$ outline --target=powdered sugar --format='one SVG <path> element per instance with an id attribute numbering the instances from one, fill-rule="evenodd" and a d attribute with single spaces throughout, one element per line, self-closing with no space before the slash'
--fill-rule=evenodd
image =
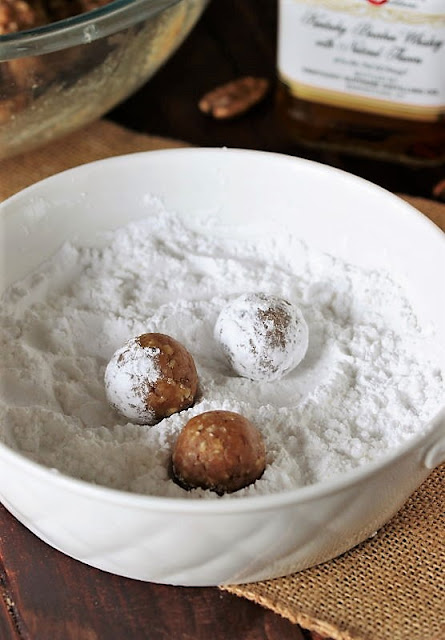
<path id="1" fill-rule="evenodd" d="M 235 372 L 252 380 L 274 381 L 279 379 L 292 370 L 300 363 L 306 353 L 308 344 L 308 331 L 306 323 L 299 308 L 280 298 L 262 293 L 250 293 L 239 296 L 223 307 L 216 321 L 214 333 L 215 339 L 221 346 Z"/>
<path id="2" fill-rule="evenodd" d="M 133 422 L 148 424 L 155 422 L 155 414 L 153 410 L 147 407 L 145 399 L 150 385 L 156 383 L 161 373 L 156 356 L 160 353 L 158 348 L 142 347 L 137 337 L 133 337 L 122 347 L 116 351 L 106 368 L 104 378 L 105 388 L 107 399 L 113 407 Z"/>
<path id="3" fill-rule="evenodd" d="M 251 486 L 221 499 L 279 491 L 323 480 L 374 459 L 418 433 L 444 402 L 443 374 L 430 356 L 435 337 L 423 333 L 401 289 L 385 274 L 363 270 L 312 250 L 299 240 L 286 235 L 249 240 L 216 238 L 192 232 L 177 217 L 160 210 L 152 217 L 103 236 L 95 248 L 67 245 L 37 272 L 10 288 L 2 298 L 0 325 L 2 356 L 0 375 L 0 419 L 2 440 L 31 458 L 60 471 L 95 483 L 135 492 L 189 498 L 219 498 L 211 492 L 182 490 L 169 478 L 169 459 L 177 434 L 189 417 L 214 408 L 240 412 L 262 431 L 267 447 L 267 468 L 261 479 Z M 146 332 L 161 332 L 177 339 L 193 354 L 200 379 L 200 397 L 191 409 L 172 416 L 152 427 L 127 423 L 106 402 L 103 379 L 106 365 L 114 352 L 130 338 Z M 221 355 L 213 337 L 214 324 L 222 308 L 240 294 L 260 291 L 284 298 L 301 308 L 309 328 L 309 344 L 306 357 L 293 372 L 275 382 L 255 382 L 236 376 Z"/>

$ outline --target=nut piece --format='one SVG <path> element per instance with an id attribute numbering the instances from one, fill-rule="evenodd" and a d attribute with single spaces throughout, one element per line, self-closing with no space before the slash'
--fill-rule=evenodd
<path id="1" fill-rule="evenodd" d="M 37 26 L 41 26 L 47 22 L 47 16 L 41 1 L 36 0 L 32 3 L 24 0 L 0 0 L 0 35 L 3 35 L 33 28 Z"/>
<path id="2" fill-rule="evenodd" d="M 227 119 L 240 115 L 248 110 L 263 99 L 269 87 L 269 83 L 267 79 L 258 77 L 246 76 L 238 79 L 216 88 L 203 96 L 199 103 L 199 108 L 204 114 L 209 114 L 218 119 Z"/>
<path id="3" fill-rule="evenodd" d="M 112 0 L 0 0 L 0 35 L 16 32 L 74 16 L 109 4 Z"/>
<path id="4" fill-rule="evenodd" d="M 214 410 L 198 415 L 189 420 L 179 435 L 172 456 L 172 467 L 174 480 L 184 488 L 188 489 L 200 487 L 214 491 L 219 494 L 234 492 L 255 482 L 263 474 L 265 467 L 265 445 L 261 434 L 251 422 L 238 413 L 219 410 Z"/>
<path id="5" fill-rule="evenodd" d="M 115 352 L 105 371 L 105 388 L 108 401 L 120 413 L 134 422 L 142 424 L 154 424 L 162 419 L 191 406 L 195 399 L 198 387 L 198 377 L 193 358 L 184 346 L 170 336 L 157 333 L 147 333 L 130 340 L 120 349 Z"/>
<path id="6" fill-rule="evenodd" d="M 79 47 L 74 47 L 66 51 L 62 57 L 56 53 L 39 56 L 26 56 L 12 59 L 3 63 L 0 72 L 0 83 L 2 87 L 2 95 L 0 99 L 0 126 L 6 125 L 17 114 L 31 103 L 36 94 L 40 93 L 54 78 L 61 71 L 65 71 L 71 62 L 72 69 L 84 51 Z M 79 14 L 109 3 L 112 0 L 0 0 L 0 36 L 34 28 Z"/>

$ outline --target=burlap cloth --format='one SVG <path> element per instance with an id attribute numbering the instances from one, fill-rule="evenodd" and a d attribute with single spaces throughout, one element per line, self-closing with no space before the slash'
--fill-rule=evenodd
<path id="1" fill-rule="evenodd" d="M 340 557 L 322 565 L 283 578 L 246 585 L 223 587 L 228 591 L 260 603 L 305 628 L 336 640 L 445 640 L 445 464 L 434 471 L 422 486 L 408 501 L 402 510 L 374 537 Z M 187 146 L 183 143 L 133 133 L 106 121 L 101 121 L 82 131 L 34 152 L 0 162 L 0 200 L 44 177 L 86 162 L 130 152 Z M 425 199 L 405 198 L 445 231 L 445 206 Z"/>

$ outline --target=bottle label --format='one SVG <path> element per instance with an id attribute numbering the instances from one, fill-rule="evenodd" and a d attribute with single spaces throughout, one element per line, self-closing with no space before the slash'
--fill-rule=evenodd
<path id="1" fill-rule="evenodd" d="M 280 77 L 295 97 L 330 105 L 390 116 L 434 122 L 445 114 L 445 0 L 279 0 L 278 70 Z"/>

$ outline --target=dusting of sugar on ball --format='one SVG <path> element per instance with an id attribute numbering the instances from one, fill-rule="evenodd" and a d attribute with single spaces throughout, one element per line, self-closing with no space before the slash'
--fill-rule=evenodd
<path id="1" fill-rule="evenodd" d="M 220 410 L 211 410 L 195 416 L 189 420 L 178 436 L 172 455 L 172 468 L 174 480 L 185 489 L 200 488 L 211 490 L 219 494 L 230 493 L 250 485 L 260 478 L 264 471 L 266 462 L 265 445 L 260 431 L 245 417 L 235 412 Z"/>
<path id="2" fill-rule="evenodd" d="M 157 333 L 147 333 L 128 340 L 124 346 L 116 351 L 107 365 L 104 378 L 106 395 L 109 402 L 116 410 L 132 422 L 152 425 L 164 418 L 190 407 L 194 402 L 198 387 L 198 377 L 193 358 L 184 346 L 170 336 Z"/>
<path id="3" fill-rule="evenodd" d="M 220 312 L 215 325 L 214 336 L 225 354 L 233 369 L 238 375 L 257 381 L 271 381 L 278 380 L 291 371 L 304 359 L 308 345 L 308 328 L 302 313 L 298 307 L 283 299 L 262 293 L 248 293 L 240 296 L 226 305 Z"/>

